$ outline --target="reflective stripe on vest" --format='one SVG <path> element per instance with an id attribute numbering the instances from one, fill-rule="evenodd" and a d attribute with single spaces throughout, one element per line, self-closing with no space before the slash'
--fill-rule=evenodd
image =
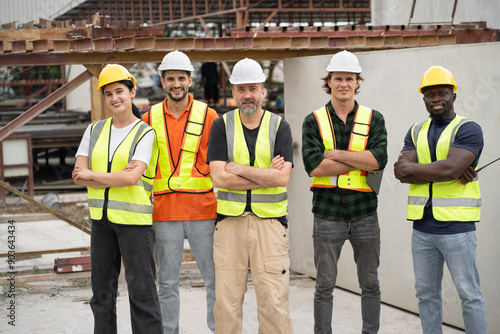
<path id="1" fill-rule="evenodd" d="M 349 189 L 362 192 L 371 192 L 373 191 L 366 181 L 367 172 L 357 169 L 337 176 L 333 176 L 313 177 L 311 186 L 311 190 L 315 188 L 332 188 L 337 187 L 345 189 Z M 348 150 L 357 152 L 365 150 L 368 141 L 370 126 L 372 115 L 372 109 L 359 105 L 355 115 L 354 123 L 349 143 Z M 325 106 L 313 112 L 318 124 L 325 149 L 327 151 L 336 149 L 336 140 L 331 117 Z"/>
<path id="2" fill-rule="evenodd" d="M 277 187 L 269 188 L 262 187 L 250 190 L 251 204 L 252 212 L 257 216 L 261 218 L 273 218 L 285 216 L 287 208 L 287 196 L 286 187 Z M 281 117 L 265 110 L 258 133 L 255 148 L 255 158 L 254 167 L 264 168 L 268 168 L 274 155 L 274 149 L 278 127 L 281 121 Z M 238 109 L 227 113 L 223 116 L 226 128 L 226 138 L 228 149 L 228 155 L 229 161 L 245 165 L 250 165 L 250 154 L 248 150 Z M 244 213 L 247 202 L 247 191 L 242 191 L 219 188 L 218 193 L 218 198 L 217 213 L 228 216 L 238 216 Z"/>
<path id="3" fill-rule="evenodd" d="M 172 154 L 170 150 L 170 143 L 167 131 L 165 115 L 163 108 L 163 102 L 152 106 L 150 113 L 151 126 L 157 129 L 158 143 L 160 149 L 160 153 L 158 165 L 159 171 L 153 185 L 154 195 L 176 192 L 199 193 L 204 193 L 212 191 L 213 185 L 210 175 L 201 175 L 196 168 L 197 159 L 201 141 L 201 137 L 205 129 L 205 123 L 208 107 L 205 103 L 194 100 L 192 102 L 183 136 L 182 144 L 178 159 L 177 165 L 173 164 Z"/>
<path id="4" fill-rule="evenodd" d="M 114 187 L 104 188 L 88 188 L 90 219 L 99 220 L 106 216 L 108 220 L 116 224 L 139 225 L 151 225 L 153 208 L 150 199 L 152 184 L 155 174 L 158 152 L 155 140 L 153 147 L 153 153 L 147 169 L 135 185 L 118 188 Z M 154 130 L 144 122 L 138 122 L 119 145 L 113 155 L 111 163 L 109 163 L 109 152 L 112 118 L 95 122 L 91 129 L 89 149 L 89 168 L 93 171 L 107 173 L 121 171 L 131 160 L 138 143 L 146 133 Z"/>
<path id="5" fill-rule="evenodd" d="M 424 184 L 411 184 L 409 190 L 407 213 L 407 220 L 418 220 L 423 217 L 424 207 L 429 200 L 430 192 L 430 186 L 432 186 L 432 212 L 435 219 L 439 221 L 479 221 L 480 217 L 480 213 L 481 201 L 478 178 L 464 185 L 457 180 L 442 182 L 431 182 Z M 427 164 L 432 162 L 428 140 L 428 134 L 432 119 L 427 121 L 413 125 L 411 132 L 412 140 L 415 146 L 419 164 Z M 438 161 L 447 159 L 449 149 L 455 140 L 456 134 L 460 126 L 465 123 L 472 121 L 461 116 L 457 115 L 443 131 L 438 140 L 436 147 L 436 158 Z"/>

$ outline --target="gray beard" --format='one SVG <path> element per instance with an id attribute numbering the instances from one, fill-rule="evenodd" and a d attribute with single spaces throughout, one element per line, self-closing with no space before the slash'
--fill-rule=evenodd
<path id="1" fill-rule="evenodd" d="M 258 108 L 257 104 L 252 107 L 240 107 L 241 112 L 246 116 L 251 116 L 255 114 Z"/>

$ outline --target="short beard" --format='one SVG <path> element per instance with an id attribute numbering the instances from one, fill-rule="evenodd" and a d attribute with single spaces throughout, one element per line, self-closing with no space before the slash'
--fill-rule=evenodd
<path id="1" fill-rule="evenodd" d="M 166 92 L 168 96 L 171 100 L 176 101 L 176 102 L 181 101 L 187 96 L 188 92 L 186 91 L 184 91 L 184 94 L 180 97 L 174 97 L 171 93 L 167 91 L 168 92 Z"/>
<path id="2" fill-rule="evenodd" d="M 444 113 L 436 114 L 430 113 L 429 116 L 432 120 L 436 121 L 440 121 L 444 120 L 450 115 L 451 111 L 451 109 L 449 109 L 443 112 Z"/>
<path id="3" fill-rule="evenodd" d="M 254 99 L 250 99 L 248 100 L 242 100 L 240 104 L 240 109 L 243 114 L 248 117 L 254 115 L 260 107 L 262 105 L 256 103 Z M 244 102 L 252 102 L 254 103 L 252 107 L 244 107 L 242 106 Z"/>

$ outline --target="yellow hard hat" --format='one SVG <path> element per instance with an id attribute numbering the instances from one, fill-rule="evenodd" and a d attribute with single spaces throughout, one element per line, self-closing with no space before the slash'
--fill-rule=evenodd
<path id="1" fill-rule="evenodd" d="M 104 67 L 99 76 L 99 80 L 97 90 L 99 90 L 103 87 L 109 84 L 120 81 L 129 79 L 133 81 L 135 87 L 136 83 L 137 84 L 136 80 L 124 66 L 117 64 L 109 64 Z"/>
<path id="2" fill-rule="evenodd" d="M 443 67 L 439 66 L 432 66 L 425 72 L 421 80 L 421 85 L 419 88 L 419 92 L 423 94 L 422 89 L 426 87 L 432 86 L 445 85 L 453 86 L 454 93 L 457 89 L 457 85 L 453 75 L 450 71 Z"/>

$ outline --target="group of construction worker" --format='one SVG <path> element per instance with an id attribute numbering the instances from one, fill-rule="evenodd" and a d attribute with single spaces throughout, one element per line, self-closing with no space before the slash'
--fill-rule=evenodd
<path id="1" fill-rule="evenodd" d="M 128 291 L 133 333 L 179 333 L 180 296 L 179 286 L 184 244 L 186 238 L 205 283 L 208 330 L 218 334 L 242 334 L 244 297 L 250 272 L 257 299 L 258 332 L 263 334 L 294 333 L 289 311 L 289 242 L 286 189 L 293 165 L 293 141 L 289 124 L 278 115 L 263 109 L 266 75 L 257 61 L 246 58 L 235 63 L 229 79 L 237 108 L 219 117 L 215 110 L 189 94 L 194 67 L 186 54 L 175 50 L 165 56 L 157 70 L 167 96 L 138 119 L 132 111 L 137 81 L 124 66 L 109 63 L 100 73 L 98 87 L 114 116 L 89 124 L 77 153 L 73 181 L 88 188 L 88 204 L 92 223 L 91 242 L 92 298 L 90 304 L 94 317 L 94 333 L 117 333 L 116 304 L 119 272 L 123 261 Z M 352 244 L 361 293 L 362 333 L 378 333 L 380 325 L 380 290 L 378 276 L 380 253 L 380 229 L 377 214 L 377 193 L 367 180 L 370 175 L 380 174 L 387 164 L 387 134 L 383 114 L 360 104 L 354 99 L 360 88 L 362 70 L 356 55 L 344 50 L 331 57 L 322 86 L 330 99 L 324 106 L 306 116 L 302 128 L 302 156 L 306 173 L 312 177 L 314 262 L 317 270 L 314 298 L 314 333 L 332 333 L 333 295 L 341 250 L 346 240 Z M 445 261 L 461 299 L 466 333 L 487 334 L 488 324 L 475 256 L 476 248 L 475 226 L 480 214 L 480 196 L 476 169 L 483 146 L 482 130 L 477 123 L 456 114 L 453 109 L 457 86 L 451 71 L 436 65 L 424 72 L 420 88 L 430 119 L 411 127 L 404 141 L 404 146 L 394 167 L 394 178 L 410 184 L 407 219 L 413 221 L 412 248 L 416 287 L 423 333 L 440 333 L 442 324 L 441 280 Z"/>

